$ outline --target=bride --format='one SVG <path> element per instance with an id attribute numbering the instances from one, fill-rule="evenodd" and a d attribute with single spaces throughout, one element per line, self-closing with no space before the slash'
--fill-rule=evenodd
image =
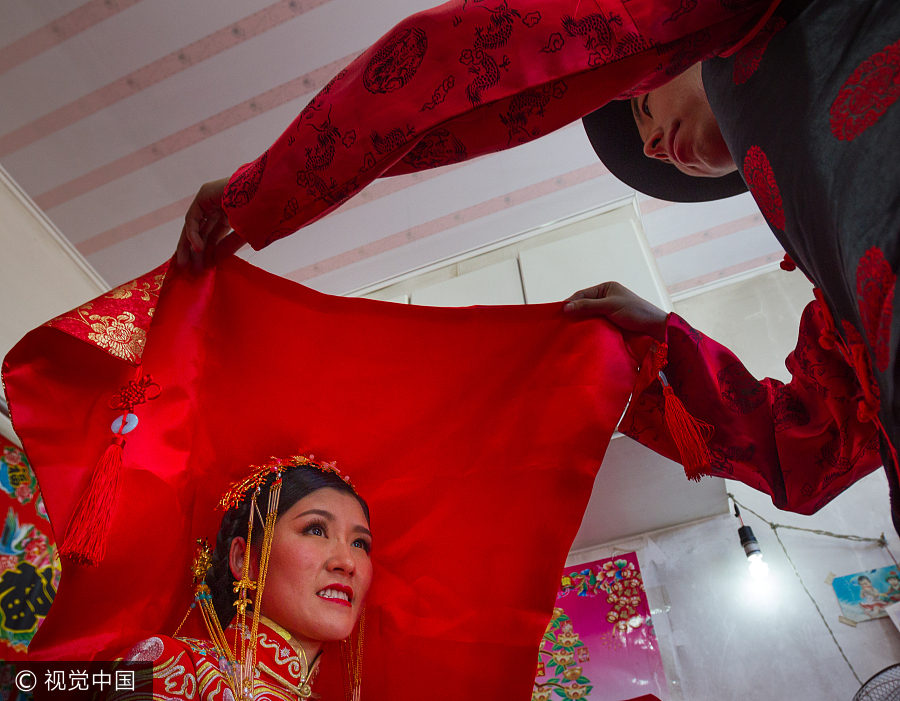
<path id="1" fill-rule="evenodd" d="M 237 701 L 309 699 L 324 643 L 342 641 L 347 671 L 344 688 L 349 698 L 359 697 L 359 652 L 362 646 L 361 614 L 372 577 L 371 538 L 368 506 L 333 464 L 318 462 L 301 455 L 254 466 L 250 475 L 230 488 L 219 503 L 225 510 L 213 554 L 201 546 L 194 568 L 196 596 L 186 619 L 198 608 L 207 634 L 204 638 L 153 636 L 137 644 L 126 658 L 153 664 L 152 698 L 212 700 L 233 698 Z"/>

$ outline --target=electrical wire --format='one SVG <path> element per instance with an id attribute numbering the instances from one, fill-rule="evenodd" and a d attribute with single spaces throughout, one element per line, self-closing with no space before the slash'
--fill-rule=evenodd
<path id="1" fill-rule="evenodd" d="M 731 500 L 734 506 L 735 516 L 740 519 L 742 527 L 744 524 L 740 512 L 739 506 L 744 510 L 752 514 L 772 529 L 776 538 L 804 591 L 812 603 L 849 669 L 860 685 L 863 683 L 841 646 L 819 605 L 806 585 L 796 565 L 790 556 L 786 547 L 778 533 L 778 529 L 790 529 L 853 542 L 859 542 L 874 543 L 885 549 L 895 564 L 898 562 L 888 547 L 884 532 L 877 538 L 866 537 L 854 535 L 838 534 L 829 531 L 799 527 L 783 524 L 773 523 L 737 500 L 732 493 L 728 492 L 727 495 Z"/>
<path id="2" fill-rule="evenodd" d="M 890 553 L 884 533 L 881 534 L 879 538 L 875 538 L 852 535 L 838 534 L 828 531 L 816 529 L 811 529 L 785 524 L 772 523 L 759 514 L 748 507 L 736 501 L 732 493 L 728 492 L 727 495 L 737 507 L 739 505 L 745 510 L 752 514 L 768 525 L 774 530 L 782 528 L 807 532 L 839 539 L 849 540 L 855 542 L 871 542 L 885 548 Z M 891 553 L 891 557 L 896 564 L 896 560 Z"/>
<path id="3" fill-rule="evenodd" d="M 859 676 L 842 648 L 826 618 L 814 597 L 807 587 L 796 565 L 790 556 L 776 529 L 773 526 L 773 532 L 786 557 L 803 589 L 812 603 L 836 646 L 851 672 L 859 684 L 862 685 L 863 681 Z"/>

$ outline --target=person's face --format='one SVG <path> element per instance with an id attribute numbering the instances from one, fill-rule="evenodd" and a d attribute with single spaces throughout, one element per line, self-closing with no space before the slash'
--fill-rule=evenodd
<path id="1" fill-rule="evenodd" d="M 286 629 L 300 642 L 315 643 L 342 640 L 349 636 L 358 618 L 372 579 L 372 564 L 370 558 L 371 536 L 362 507 L 352 495 L 329 488 L 322 488 L 301 499 L 280 516 L 276 522 L 263 595 L 261 613 Z M 239 543 L 237 556 L 232 558 L 232 569 L 238 579 L 243 559 L 243 548 Z M 254 554 L 250 569 L 257 570 L 259 558 Z M 262 537 L 261 529 L 255 527 L 253 531 Z"/>
<path id="2" fill-rule="evenodd" d="M 631 104 L 636 124 L 644 145 L 644 154 L 648 157 L 662 160 L 671 164 L 684 174 L 700 177 L 720 177 L 737 169 L 725 143 L 706 96 L 702 83 L 700 63 L 698 63 L 668 83 L 648 93 L 632 99 Z"/>

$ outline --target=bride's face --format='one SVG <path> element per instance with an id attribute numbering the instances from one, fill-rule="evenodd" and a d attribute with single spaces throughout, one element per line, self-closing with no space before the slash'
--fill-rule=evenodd
<path id="1" fill-rule="evenodd" d="M 299 641 L 318 642 L 339 641 L 349 636 L 358 618 L 372 579 L 371 546 L 372 539 L 363 509 L 355 497 L 347 493 L 323 487 L 301 499 L 280 516 L 276 522 L 263 595 L 261 613 L 288 630 Z M 258 564 L 255 556 L 252 564 Z"/>

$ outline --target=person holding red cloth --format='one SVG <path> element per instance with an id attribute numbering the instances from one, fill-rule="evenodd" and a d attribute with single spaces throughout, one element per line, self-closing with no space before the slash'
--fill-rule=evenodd
<path id="1" fill-rule="evenodd" d="M 341 71 L 309 103 L 268 150 L 229 178 L 204 185 L 188 212 L 179 247 L 179 260 L 198 259 L 207 241 L 218 241 L 231 229 L 258 250 L 327 214 L 378 177 L 402 174 L 454 163 L 528 142 L 576 120 L 616 98 L 630 96 L 665 83 L 700 59 L 739 50 L 760 32 L 781 0 L 454 0 L 406 18 Z"/>
<path id="2" fill-rule="evenodd" d="M 815 300 L 803 312 L 796 349 L 787 360 L 792 382 L 756 381 L 735 356 L 673 314 L 668 316 L 616 285 L 600 285 L 576 294 L 572 304 L 584 314 L 597 313 L 667 343 L 666 379 L 693 415 L 713 426 L 709 474 L 738 479 L 771 495 L 777 507 L 811 514 L 859 478 L 883 464 L 889 482 L 894 526 L 900 532 L 897 447 L 900 442 L 897 383 L 900 318 L 894 299 L 900 253 L 900 168 L 883 158 L 885 145 L 900 143 L 900 89 L 900 4 L 888 1 L 837 2 L 784 0 L 756 38 L 734 57 L 705 60 L 665 86 L 630 100 L 612 103 L 583 120 L 594 149 L 613 174 L 644 193 L 678 202 L 709 200 L 749 189 L 772 231 L 788 254 L 782 268 L 800 268 L 815 285 Z M 657 383 L 635 402 L 620 430 L 666 455 L 675 454 L 662 428 L 663 390 Z"/>
<path id="3" fill-rule="evenodd" d="M 725 348 L 692 342 L 699 334 L 674 316 L 659 339 L 670 341 L 667 378 L 692 415 L 714 427 L 717 436 L 688 473 L 732 476 L 769 493 L 778 507 L 810 514 L 880 464 L 884 463 L 893 495 L 898 493 L 895 373 L 899 330 L 893 299 L 898 261 L 900 169 L 884 167 L 883 145 L 900 142 L 896 81 L 900 56 L 900 6 L 890 0 L 784 0 L 780 2 L 597 2 L 450 3 L 407 19 L 332 81 L 261 158 L 239 169 L 231 179 L 204 185 L 187 215 L 177 257 L 184 262 L 233 229 L 257 249 L 331 210 L 375 177 L 449 163 L 521 143 L 582 116 L 593 146 L 610 171 L 643 193 L 675 201 L 707 201 L 751 190 L 775 236 L 817 287 L 817 300 L 804 314 L 799 345 L 788 364 L 798 381 L 778 390 L 774 382 L 757 383 Z M 631 412 L 632 434 L 670 457 L 683 457 L 663 428 L 662 390 L 657 382 L 647 389 L 658 398 L 642 417 Z M 409 123 L 393 150 L 383 153 L 347 135 L 391 132 Z M 484 20 L 488 11 L 508 65 L 494 74 Z M 467 68 L 440 89 L 436 82 L 438 57 Z M 315 141 L 325 114 L 332 132 L 324 142 Z M 893 497 L 891 510 L 900 533 L 900 499 Z M 343 120 L 342 110 L 361 104 L 370 106 Z M 602 286 L 584 294 L 596 296 L 611 288 Z"/>

